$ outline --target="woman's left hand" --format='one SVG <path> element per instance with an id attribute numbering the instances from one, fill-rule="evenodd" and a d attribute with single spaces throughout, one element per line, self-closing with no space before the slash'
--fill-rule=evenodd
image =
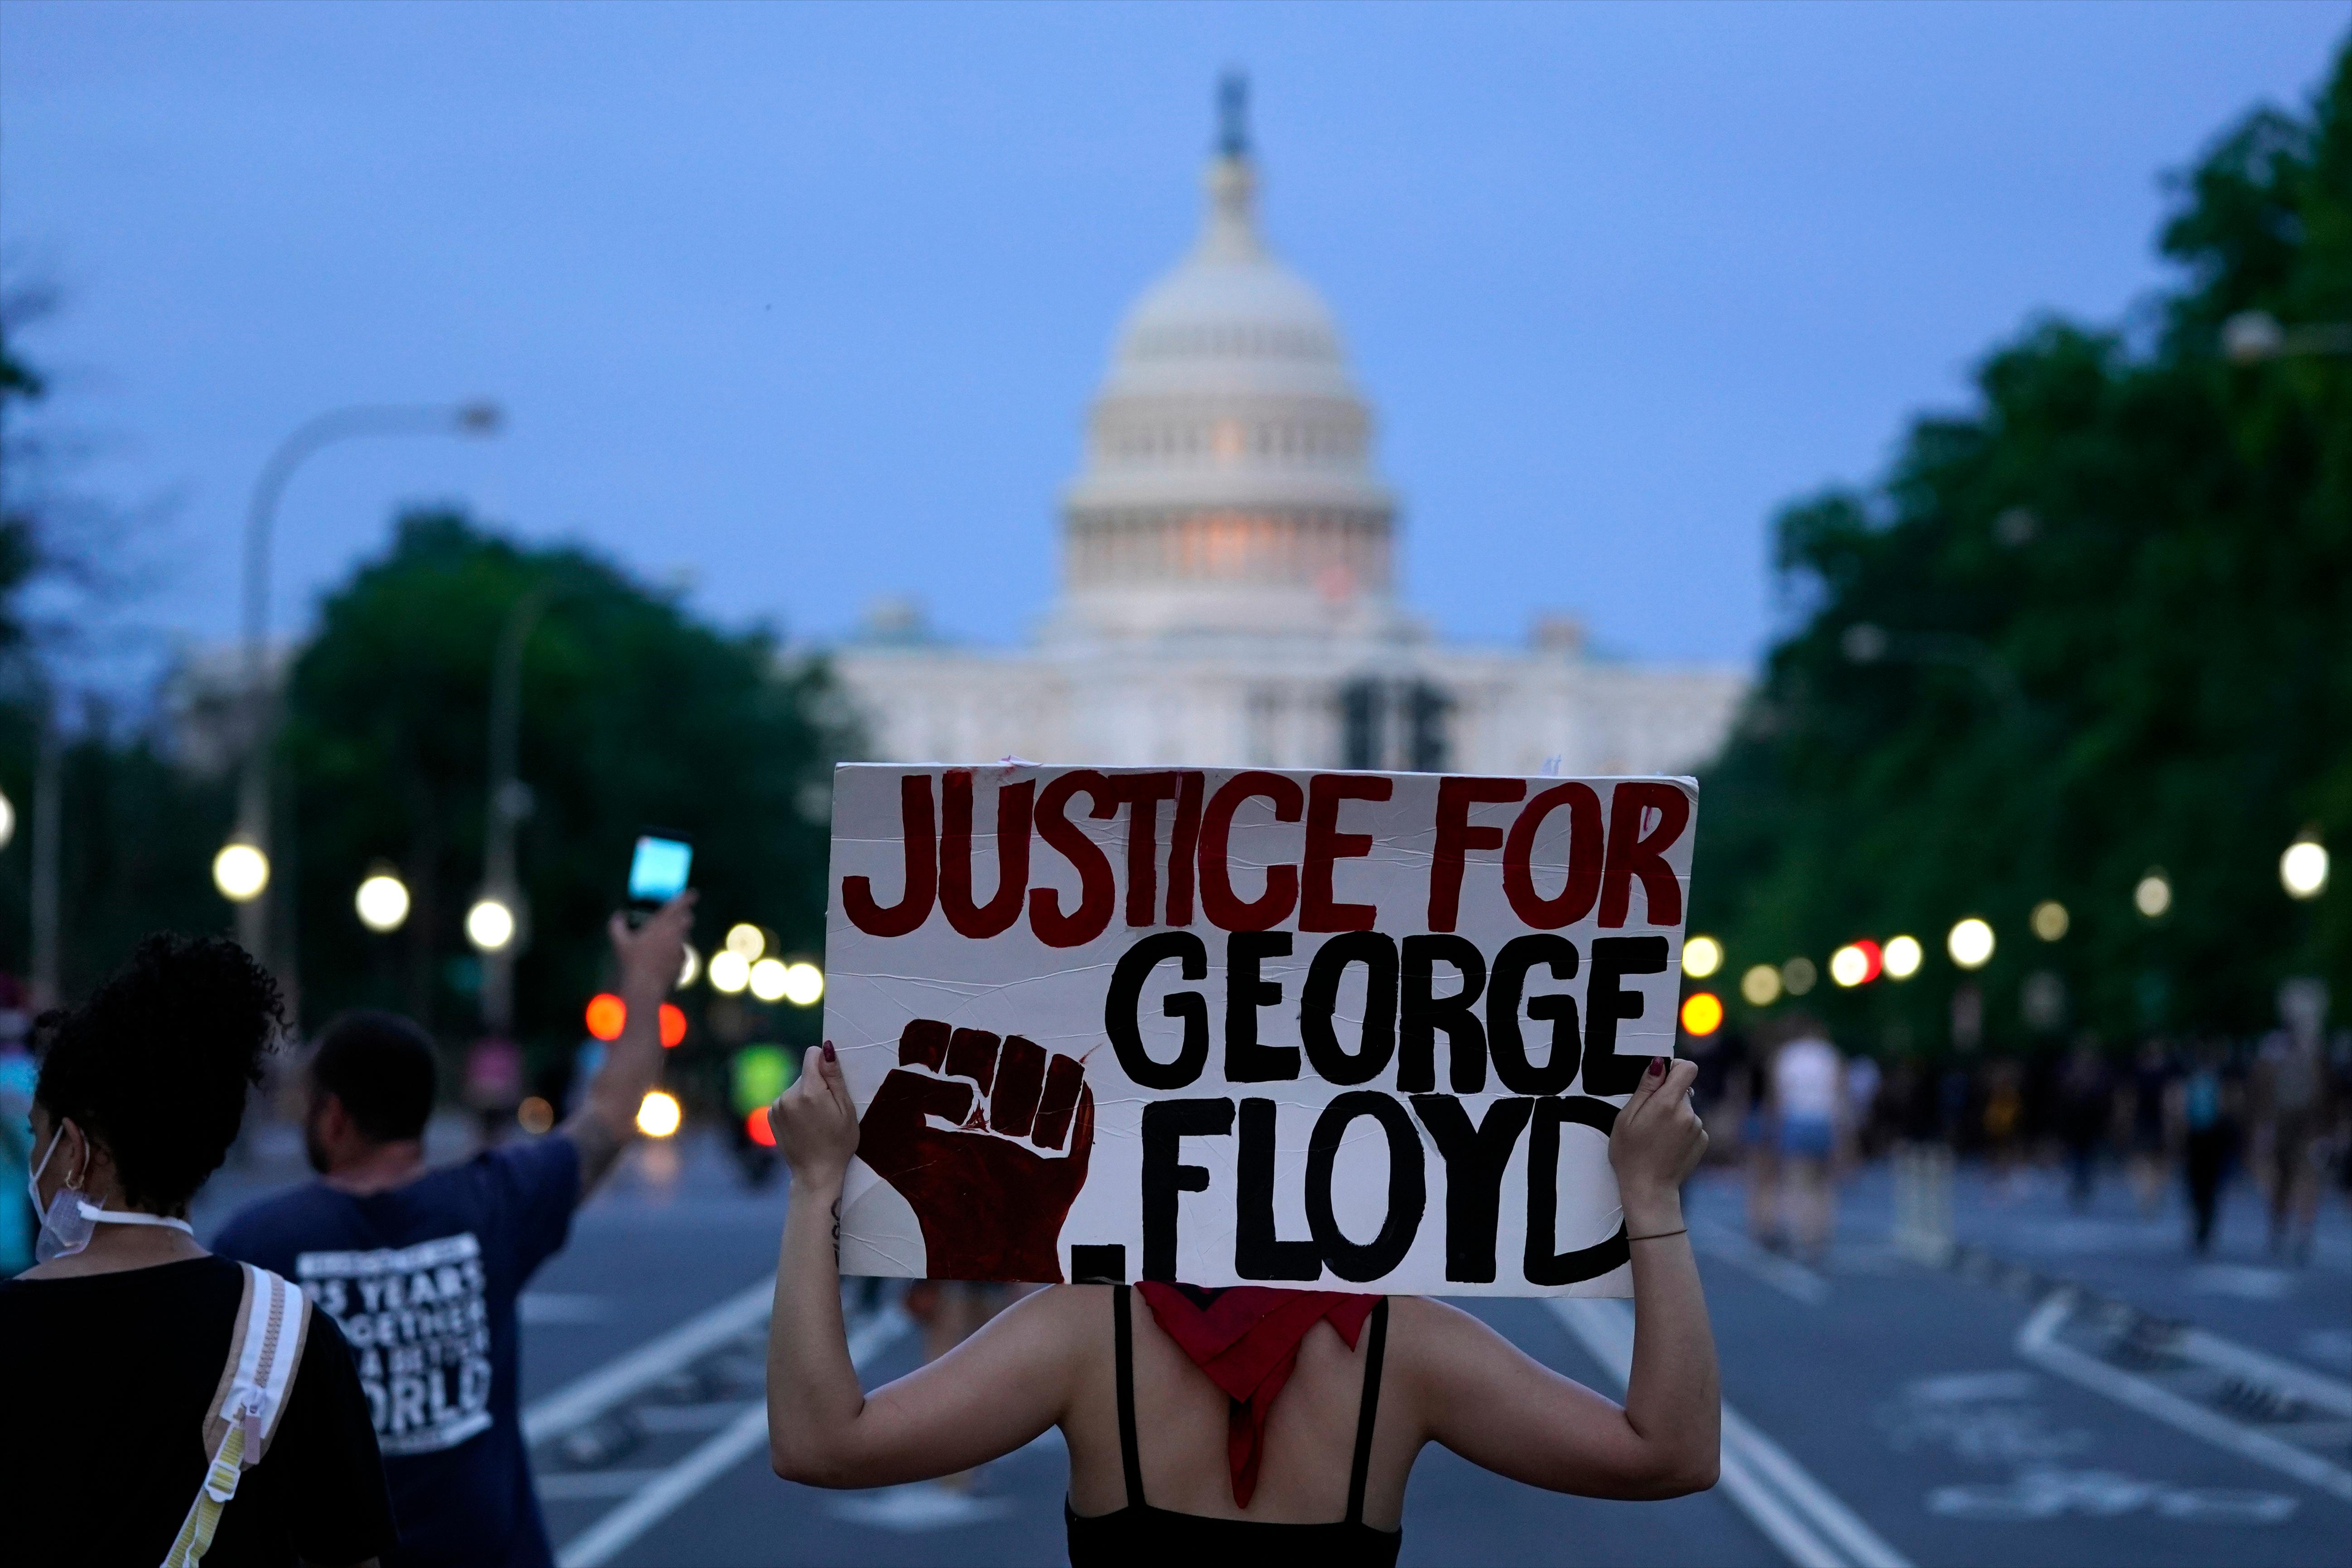
<path id="1" fill-rule="evenodd" d="M 838 1189 L 860 1140 L 856 1112 L 831 1041 L 804 1055 L 801 1077 L 770 1106 L 768 1115 L 778 1150 L 797 1185 L 819 1190 Z"/>

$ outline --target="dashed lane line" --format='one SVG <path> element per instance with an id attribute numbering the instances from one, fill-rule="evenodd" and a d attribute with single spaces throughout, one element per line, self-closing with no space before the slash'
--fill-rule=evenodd
<path id="1" fill-rule="evenodd" d="M 1721 1481 L 1731 1500 L 1797 1568 L 1913 1568 L 1913 1564 L 1783 1449 L 1726 1403 L 1722 1406 Z M 1634 1317 L 1629 1304 L 1613 1299 L 1550 1298 L 1547 1304 L 1622 1389 L 1631 1375 Z"/>
<path id="2" fill-rule="evenodd" d="M 526 1407 L 520 1422 L 526 1445 L 534 1446 L 586 1423 L 645 1387 L 711 1350 L 764 1322 L 772 1308 L 774 1281 L 772 1273 L 691 1319 Z"/>
<path id="3" fill-rule="evenodd" d="M 768 1442 L 765 1402 L 756 1403 L 668 1469 L 650 1472 L 645 1484 L 557 1552 L 558 1568 L 601 1568 L 716 1479 Z M 911 1329 L 913 1321 L 895 1304 L 855 1324 L 848 1334 L 848 1349 L 854 1365 L 863 1374 L 866 1363 Z M 765 1317 L 770 1298 L 763 1298 L 760 1317 Z M 747 1322 L 737 1332 L 755 1325 Z"/>

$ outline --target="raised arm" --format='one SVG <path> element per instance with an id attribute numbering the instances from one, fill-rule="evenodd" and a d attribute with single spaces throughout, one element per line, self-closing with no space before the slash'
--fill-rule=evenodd
<path id="1" fill-rule="evenodd" d="M 782 1479 L 824 1487 L 871 1487 L 956 1473 L 1015 1449 L 1061 1419 L 1071 1396 L 1069 1345 L 1080 1337 L 1075 1313 L 1082 1292 L 1049 1290 L 1017 1303 L 944 1357 L 866 1396 L 847 1348 L 838 1275 L 838 1224 L 844 1181 L 860 1136 L 856 1111 L 830 1043 L 805 1058 L 802 1078 L 770 1108 L 770 1121 L 792 1178 L 769 1339 L 767 1389 L 772 1465 Z"/>
<path id="2" fill-rule="evenodd" d="M 1635 1326 L 1631 1377 L 1623 1407 L 1536 1363 L 1478 1320 L 1434 1302 L 1412 1301 L 1401 1369 L 1427 1437 L 1496 1473 L 1550 1490 L 1607 1498 L 1655 1500 L 1712 1487 L 1720 1463 L 1720 1393 L 1716 1356 L 1697 1271 L 1681 1214 L 1680 1186 L 1704 1152 L 1706 1137 L 1686 1099 L 1696 1066 L 1685 1061 L 1665 1071 L 1656 1062 L 1618 1117 L 1610 1148 L 1632 1246 Z"/>
<path id="3" fill-rule="evenodd" d="M 635 1117 L 645 1096 L 659 1080 L 663 1050 L 659 1036 L 659 1009 L 683 969 L 685 937 L 691 925 L 695 891 L 681 893 L 635 930 L 616 913 L 609 922 L 609 932 L 620 974 L 620 992 L 627 1010 L 622 1034 L 609 1044 L 580 1110 L 560 1129 L 579 1148 L 583 1197 L 607 1175 L 635 1134 Z"/>

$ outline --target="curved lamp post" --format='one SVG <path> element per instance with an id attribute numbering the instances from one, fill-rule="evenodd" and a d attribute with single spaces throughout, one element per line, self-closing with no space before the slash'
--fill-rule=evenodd
<path id="1" fill-rule="evenodd" d="M 261 876 L 266 883 L 272 844 L 269 762 L 276 706 L 269 691 L 266 668 L 270 570 L 276 509 L 286 487 L 299 466 L 321 449 L 341 441 L 365 436 L 446 434 L 483 438 L 498 433 L 504 418 L 497 403 L 478 400 L 455 405 L 361 405 L 328 412 L 299 426 L 274 451 L 257 476 L 248 507 L 244 545 L 242 625 L 245 754 L 241 771 L 236 831 L 230 842 L 247 845 L 261 857 Z M 268 901 L 257 891 L 237 904 L 237 937 L 265 965 L 270 964 Z"/>

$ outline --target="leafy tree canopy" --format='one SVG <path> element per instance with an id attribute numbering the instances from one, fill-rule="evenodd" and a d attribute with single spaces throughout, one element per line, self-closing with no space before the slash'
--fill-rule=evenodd
<path id="1" fill-rule="evenodd" d="M 1943 933 L 1968 914 L 1991 921 L 2000 948 L 1980 979 L 1990 1044 L 2029 1041 L 2017 998 L 2028 974 L 2047 970 L 2068 988 L 2070 1019 L 2115 1040 L 2161 1029 L 2254 1030 L 2272 1022 L 2275 983 L 2284 975 L 2320 973 L 2352 1004 L 2352 356 L 2311 354 L 2236 364 L 2221 350 L 2222 323 L 2255 308 L 2294 326 L 2352 322 L 2352 48 L 2304 118 L 2263 110 L 2224 135 L 2185 178 L 2160 246 L 2186 275 L 2130 333 L 2043 320 L 1990 355 L 1978 372 L 1979 408 L 1965 416 L 1921 418 L 1874 488 L 1835 490 L 1789 507 L 1777 520 L 1777 567 L 1804 623 L 1773 649 L 1738 732 L 1707 779 L 1693 925 L 1726 938 L 1732 990 L 1742 967 L 1899 932 L 1916 933 L 1930 952 L 1919 978 L 1806 998 L 1863 1044 L 1942 1046 L 1957 972 L 1943 955 Z M 2315 904 L 2291 903 L 2277 882 L 2280 852 L 2306 827 L 2333 845 L 2339 875 Z M 2174 890 L 2170 911 L 2152 920 L 2135 908 L 2134 886 L 2158 867 Z M 2045 898 L 2067 907 L 2072 930 L 2054 944 L 2032 936 L 2027 913 Z"/>
<path id="2" fill-rule="evenodd" d="M 516 974 L 517 1034 L 551 1043 L 577 1040 L 583 1001 L 605 982 L 604 922 L 622 899 L 630 845 L 642 827 L 656 823 L 694 836 L 703 948 L 737 920 L 770 928 L 785 949 L 815 955 L 822 946 L 831 764 L 846 743 L 824 666 L 783 664 L 769 633 L 726 634 L 692 620 L 677 602 L 579 548 L 532 549 L 488 533 L 460 514 L 426 511 L 400 518 L 389 549 L 325 600 L 319 631 L 290 674 L 282 740 L 297 827 L 299 965 L 308 1019 L 355 1002 L 401 1006 L 453 1040 L 476 1030 L 478 969 L 462 934 L 463 915 L 482 886 L 493 652 L 518 605 L 535 594 L 542 606 L 521 655 L 519 774 L 531 794 L 518 848 L 532 935 Z M 354 888 L 378 861 L 395 865 L 414 897 L 407 925 L 388 937 L 367 933 L 353 912 Z"/>

